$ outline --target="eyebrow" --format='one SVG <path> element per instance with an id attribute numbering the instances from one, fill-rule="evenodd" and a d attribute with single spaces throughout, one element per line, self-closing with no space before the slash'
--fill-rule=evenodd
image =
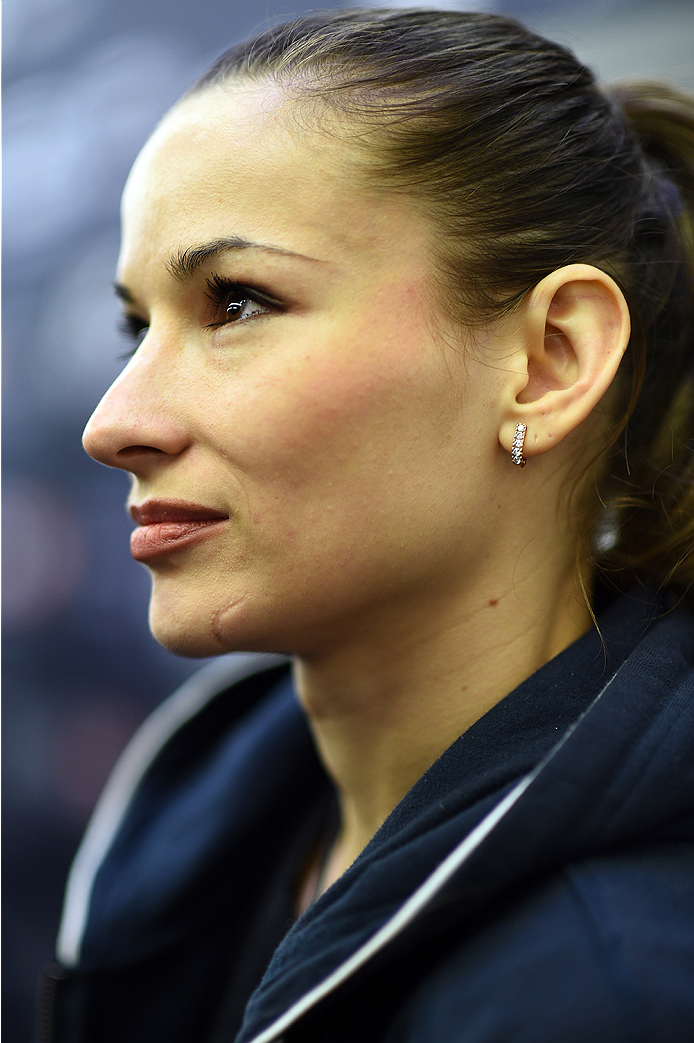
<path id="1" fill-rule="evenodd" d="M 135 299 L 128 289 L 123 285 L 117 282 L 114 285 L 114 291 L 117 297 L 124 302 L 131 305 L 135 305 Z"/>
<path id="2" fill-rule="evenodd" d="M 262 244 L 236 236 L 217 239 L 184 249 L 181 248 L 166 261 L 166 268 L 177 281 L 185 281 L 191 278 L 201 266 L 209 260 L 226 252 L 253 249 L 306 260 L 313 263 L 328 264 L 329 262 L 267 244 Z M 114 289 L 116 296 L 124 302 L 132 306 L 136 306 L 136 301 L 132 293 L 122 284 L 115 282 Z"/>
<path id="3" fill-rule="evenodd" d="M 237 236 L 219 238 L 197 246 L 180 249 L 170 257 L 166 266 L 168 271 L 179 281 L 184 281 L 192 277 L 199 268 L 209 260 L 225 252 L 249 249 L 255 249 L 285 256 L 293 257 L 316 263 L 325 263 L 318 259 L 270 245 L 253 242 Z"/>

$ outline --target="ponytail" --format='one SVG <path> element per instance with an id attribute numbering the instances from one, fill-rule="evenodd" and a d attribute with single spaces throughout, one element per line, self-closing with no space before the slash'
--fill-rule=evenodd
<path id="1" fill-rule="evenodd" d="M 595 564 L 622 587 L 638 581 L 671 587 L 687 599 L 694 596 L 694 102 L 664 85 L 644 84 L 618 87 L 610 91 L 640 143 L 644 157 L 642 198 L 634 216 L 630 258 L 624 266 L 623 284 L 632 316 L 633 332 L 620 380 L 622 401 L 617 428 L 621 432 L 597 487 L 611 524 L 595 551 Z"/>

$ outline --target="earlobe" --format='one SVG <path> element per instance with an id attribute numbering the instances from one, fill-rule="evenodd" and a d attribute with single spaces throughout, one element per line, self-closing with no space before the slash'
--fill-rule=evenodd
<path id="1" fill-rule="evenodd" d="M 511 453 L 518 423 L 527 427 L 524 455 L 530 457 L 547 452 L 558 444 L 588 417 L 612 383 L 629 340 L 630 324 L 628 309 L 622 292 L 612 278 L 594 266 L 575 264 L 557 270 L 537 284 L 526 302 L 521 327 L 516 330 L 522 366 L 518 366 L 509 382 L 506 414 L 499 433 L 501 445 Z"/>

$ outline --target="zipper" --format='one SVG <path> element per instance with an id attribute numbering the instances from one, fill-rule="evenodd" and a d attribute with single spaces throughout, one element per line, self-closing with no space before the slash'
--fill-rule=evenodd
<path id="1" fill-rule="evenodd" d="M 59 963 L 50 963 L 43 966 L 39 980 L 35 1038 L 37 1043 L 56 1043 L 56 1011 L 58 996 L 61 985 L 68 977 L 67 971 Z"/>

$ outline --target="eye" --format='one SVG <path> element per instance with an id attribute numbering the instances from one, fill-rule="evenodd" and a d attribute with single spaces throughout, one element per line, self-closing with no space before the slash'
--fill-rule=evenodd
<path id="1" fill-rule="evenodd" d="M 148 332 L 149 328 L 147 323 L 133 314 L 125 313 L 121 318 L 118 324 L 118 330 L 132 345 L 130 349 L 119 356 L 119 360 L 127 360 L 133 356 L 139 347 Z"/>
<path id="2" fill-rule="evenodd" d="M 279 309 L 280 303 L 259 290 L 225 279 L 214 273 L 207 281 L 207 291 L 206 295 L 215 307 L 217 318 L 207 325 L 208 329 L 215 328 L 234 323 L 246 321 L 260 315 L 270 314 Z"/>
<path id="3" fill-rule="evenodd" d="M 239 294 L 239 299 L 228 303 L 225 310 L 227 322 L 232 321 L 246 319 L 258 314 L 265 314 L 269 309 L 264 305 L 251 297 L 241 297 Z"/>

